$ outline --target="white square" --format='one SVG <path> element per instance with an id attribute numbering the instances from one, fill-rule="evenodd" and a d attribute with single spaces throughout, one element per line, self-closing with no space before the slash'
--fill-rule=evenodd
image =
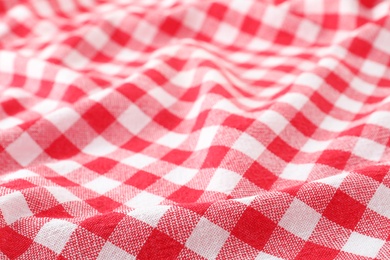
<path id="1" fill-rule="evenodd" d="M 21 218 L 24 217 L 32 216 L 33 214 L 29 208 L 29 207 L 25 199 L 23 194 L 18 191 L 13 193 L 5 195 L 0 197 L 0 209 L 6 223 L 9 225 Z"/>
<path id="2" fill-rule="evenodd" d="M 367 82 L 362 80 L 357 77 L 354 77 L 350 83 L 350 86 L 354 89 L 366 95 L 370 95 L 375 90 L 376 86 L 373 84 L 367 83 Z"/>
<path id="3" fill-rule="evenodd" d="M 352 99 L 348 97 L 345 95 L 341 94 L 335 104 L 335 106 L 336 106 L 347 111 L 353 112 L 355 113 L 359 112 L 361 108 L 363 105 L 364 104 L 360 102 Z"/>
<path id="4" fill-rule="evenodd" d="M 278 29 L 283 28 L 283 24 L 285 20 L 286 12 L 283 10 L 279 8 L 272 5 L 267 5 L 267 7 L 265 13 L 262 17 L 262 22 L 263 22 L 268 25 Z"/>
<path id="5" fill-rule="evenodd" d="M 67 189 L 63 187 L 49 186 L 50 187 L 46 187 L 46 188 L 56 199 L 59 203 L 63 203 L 73 201 L 78 201 L 82 200 L 72 193 Z"/>
<path id="6" fill-rule="evenodd" d="M 61 175 L 66 175 L 71 172 L 75 170 L 80 168 L 82 166 L 78 163 L 70 160 L 62 160 L 60 161 L 46 164 L 45 166 L 51 169 L 57 173 Z"/>
<path id="7" fill-rule="evenodd" d="M 367 123 L 383 127 L 389 129 L 390 129 L 390 112 L 377 110 L 377 111 L 374 112 L 370 114 L 367 120 Z"/>
<path id="8" fill-rule="evenodd" d="M 387 30 L 383 28 L 381 28 L 376 38 L 373 42 L 374 47 L 380 50 L 385 53 L 390 54 L 389 44 L 390 42 L 390 31 Z"/>
<path id="9" fill-rule="evenodd" d="M 0 178 L 5 181 L 13 180 L 18 179 L 26 179 L 24 178 L 39 176 L 39 175 L 31 171 L 24 169 L 22 169 L 8 174 L 7 173 L 4 177 Z"/>
<path id="10" fill-rule="evenodd" d="M 97 89 L 89 93 L 88 99 L 93 100 L 97 102 L 101 101 L 106 97 L 114 92 L 115 91 L 109 88 L 105 88 L 107 89 Z"/>
<path id="11" fill-rule="evenodd" d="M 324 120 L 322 122 L 319 127 L 325 130 L 335 132 L 340 132 L 344 130 L 348 127 L 349 123 L 348 121 L 343 121 L 335 118 L 331 116 L 326 116 Z"/>
<path id="12" fill-rule="evenodd" d="M 385 241 L 381 240 L 382 239 L 375 238 L 360 234 L 356 232 L 353 232 L 344 246 L 343 245 L 342 251 L 348 252 L 353 254 L 362 256 L 367 257 L 375 258 L 383 245 L 385 244 Z"/>
<path id="13" fill-rule="evenodd" d="M 180 144 L 184 142 L 188 137 L 188 135 L 186 134 L 181 134 L 173 132 L 168 132 L 168 133 L 157 140 L 156 143 L 172 148 L 176 148 L 180 146 Z"/>
<path id="14" fill-rule="evenodd" d="M 4 73 L 9 73 L 13 74 L 15 71 L 15 60 L 16 58 L 15 53 L 10 52 L 6 51 L 1 51 L 0 54 L 0 71 Z"/>
<path id="15" fill-rule="evenodd" d="M 160 203 L 166 199 L 163 197 L 152 194 L 146 191 L 141 191 L 143 192 L 139 193 L 133 198 L 129 201 L 125 203 L 125 205 L 134 208 L 149 207 L 158 205 Z"/>
<path id="16" fill-rule="evenodd" d="M 283 95 L 278 99 L 278 102 L 281 102 L 286 103 L 298 110 L 302 110 L 301 109 L 308 101 L 309 100 L 307 96 L 299 93 L 287 93 Z"/>
<path id="17" fill-rule="evenodd" d="M 99 254 L 97 259 L 99 260 L 112 259 L 131 260 L 136 259 L 136 257 L 127 253 L 127 252 L 118 247 L 107 241 L 101 250 Z"/>
<path id="18" fill-rule="evenodd" d="M 9 116 L 4 119 L 0 121 L 0 129 L 4 129 L 3 130 L 11 128 L 16 126 L 22 123 L 23 121 L 17 118 Z"/>
<path id="19" fill-rule="evenodd" d="M 210 127 L 205 127 L 201 129 L 196 147 L 195 146 L 195 151 L 197 151 L 210 148 L 210 147 L 215 136 L 218 130 L 219 126 L 208 126 Z"/>
<path id="20" fill-rule="evenodd" d="M 30 59 L 27 64 L 27 68 L 26 75 L 31 78 L 38 79 L 44 79 L 43 77 L 45 69 L 45 63 L 37 60 L 35 59 Z"/>
<path id="21" fill-rule="evenodd" d="M 106 74 L 112 75 L 116 75 L 123 71 L 123 67 L 121 66 L 116 65 L 108 63 L 103 64 L 99 65 L 99 67 L 95 68 L 100 72 Z"/>
<path id="22" fill-rule="evenodd" d="M 335 175 L 330 176 L 325 178 L 319 179 L 314 182 L 317 182 L 327 184 L 337 189 L 341 184 L 345 178 L 350 173 L 346 172 L 343 172 L 343 173 Z"/>
<path id="23" fill-rule="evenodd" d="M 183 71 L 179 71 L 175 76 L 170 79 L 170 82 L 174 84 L 175 86 L 186 89 L 193 85 L 194 79 L 195 79 L 195 75 L 198 70 L 199 69 L 191 69 L 189 70 Z"/>
<path id="24" fill-rule="evenodd" d="M 183 21 L 183 24 L 187 27 L 192 29 L 196 31 L 199 31 L 201 28 L 206 18 L 205 13 L 200 11 L 196 8 L 193 6 L 189 6 L 191 7 L 187 8 L 187 13 Z"/>
<path id="25" fill-rule="evenodd" d="M 252 201 L 253 201 L 258 197 L 255 195 L 251 196 L 249 196 L 236 199 L 232 199 L 235 201 L 239 202 L 248 206 L 250 205 Z"/>
<path id="26" fill-rule="evenodd" d="M 83 152 L 84 153 L 95 156 L 103 156 L 111 153 L 118 149 L 117 148 L 117 147 L 112 144 L 104 139 L 103 137 L 99 136 L 96 138 L 90 143 L 82 150 Z"/>
<path id="27" fill-rule="evenodd" d="M 215 33 L 213 38 L 217 41 L 227 45 L 229 45 L 235 42 L 238 34 L 238 30 L 234 27 L 228 24 L 229 23 L 221 22 L 219 26 L 217 31 Z"/>
<path id="28" fill-rule="evenodd" d="M 75 80 L 80 77 L 80 75 L 73 71 L 67 69 L 61 68 L 57 73 L 54 81 L 57 83 L 66 84 L 70 84 L 74 83 Z"/>
<path id="29" fill-rule="evenodd" d="M 255 259 L 256 260 L 284 260 L 281 258 L 279 258 L 275 256 L 262 252 L 260 252 Z"/>
<path id="30" fill-rule="evenodd" d="M 346 14 L 353 15 L 357 15 L 359 12 L 359 2 L 353 1 L 340 1 L 339 4 L 339 10 L 340 14 L 344 15 Z"/>
<path id="31" fill-rule="evenodd" d="M 148 207 L 144 207 L 138 208 L 129 212 L 130 213 L 126 214 L 148 224 L 153 227 L 156 227 L 159 221 L 164 214 L 169 210 L 171 206 L 165 205 L 156 205 L 158 206 Z"/>
<path id="32" fill-rule="evenodd" d="M 314 164 L 299 164 L 289 163 L 284 169 L 280 177 L 285 179 L 292 180 L 302 181 L 306 181 L 309 175 L 314 167 Z"/>
<path id="33" fill-rule="evenodd" d="M 275 134 L 279 135 L 282 131 L 289 123 L 289 121 L 283 116 L 277 112 L 276 112 L 272 110 L 267 110 L 261 114 L 257 120 L 263 123 L 269 127 Z"/>
<path id="34" fill-rule="evenodd" d="M 330 140 L 328 141 L 319 141 L 312 139 L 308 139 L 306 143 L 302 146 L 301 151 L 309 153 L 313 153 L 317 152 L 322 151 L 328 147 L 331 142 Z"/>
<path id="35" fill-rule="evenodd" d="M 163 177 L 165 179 L 171 182 L 179 185 L 183 185 L 187 183 L 195 176 L 198 171 L 197 169 L 192 169 L 179 166 L 175 168 Z"/>
<path id="36" fill-rule="evenodd" d="M 153 40 L 157 32 L 157 30 L 155 26 L 148 23 L 148 22 L 140 20 L 140 21 L 138 24 L 138 25 L 133 32 L 132 35 L 135 39 L 147 45 L 149 45 L 153 43 Z"/>
<path id="37" fill-rule="evenodd" d="M 58 102 L 53 100 L 46 99 L 41 102 L 40 102 L 33 107 L 31 109 L 34 111 L 39 113 L 43 115 L 46 114 L 50 113 L 52 111 L 58 106 Z"/>
<path id="38" fill-rule="evenodd" d="M 386 71 L 387 69 L 387 67 L 379 63 L 373 61 L 367 60 L 366 59 L 361 67 L 361 71 L 369 75 L 377 77 L 382 77 Z"/>
<path id="39" fill-rule="evenodd" d="M 151 120 L 149 116 L 147 115 L 135 105 L 131 105 L 130 107 L 119 116 L 118 121 L 128 130 L 133 134 L 135 135 L 137 134 L 148 125 Z"/>
<path id="40" fill-rule="evenodd" d="M 389 208 L 388 203 L 390 196 L 390 188 L 389 188 L 382 184 L 380 184 L 380 185 L 373 196 L 372 197 L 367 207 L 374 211 L 383 216 L 390 218 L 390 206 Z"/>
<path id="41" fill-rule="evenodd" d="M 232 148 L 241 152 L 254 160 L 257 160 L 258 158 L 263 152 L 266 149 L 263 144 L 253 137 L 245 133 L 242 133 L 238 139 L 235 142 L 232 147 Z"/>
<path id="42" fill-rule="evenodd" d="M 151 157 L 138 153 L 121 161 L 121 163 L 131 166 L 135 168 L 140 169 L 144 168 L 149 165 L 155 162 L 156 160 L 155 158 Z"/>
<path id="43" fill-rule="evenodd" d="M 108 178 L 104 176 L 101 176 L 89 182 L 84 185 L 83 186 L 100 194 L 104 194 L 121 185 L 121 182 Z"/>
<path id="44" fill-rule="evenodd" d="M 30 136 L 27 132 L 24 132 L 21 136 L 6 148 L 6 151 L 10 154 L 12 158 L 16 161 L 22 166 L 27 166 L 33 161 L 42 153 L 42 149 Z"/>
<path id="45" fill-rule="evenodd" d="M 66 131 L 80 119 L 80 115 L 72 109 L 68 107 L 63 107 L 65 108 L 58 109 L 47 115 L 46 114 L 44 118 L 49 121 L 57 128 L 63 133 Z"/>
<path id="46" fill-rule="evenodd" d="M 232 192 L 242 178 L 242 176 L 236 173 L 226 169 L 218 168 L 213 175 L 206 189 L 206 190 L 210 191 L 214 191 L 224 193 L 228 195 Z"/>
<path id="47" fill-rule="evenodd" d="M 140 53 L 136 52 L 138 51 L 134 51 L 127 49 L 124 48 L 126 47 L 121 47 L 121 50 L 115 55 L 115 59 L 119 61 L 125 62 L 134 61 L 140 58 Z"/>
<path id="48" fill-rule="evenodd" d="M 170 107 L 172 105 L 178 101 L 177 98 L 176 98 L 169 94 L 161 88 L 160 87 L 156 87 L 149 91 L 148 94 L 154 98 L 157 102 L 161 104 L 166 108 Z"/>
<path id="49" fill-rule="evenodd" d="M 290 206 L 286 212 L 283 216 L 278 225 L 282 227 L 288 231 L 304 240 L 308 239 L 314 230 L 317 224 L 321 217 L 321 214 L 317 212 L 309 206 L 298 199 L 294 199 Z"/>
<path id="50" fill-rule="evenodd" d="M 296 32 L 298 37 L 308 42 L 315 42 L 317 38 L 320 31 L 320 27 L 314 23 L 307 20 L 301 20 L 301 21 L 297 30 L 297 32 Z"/>
<path id="51" fill-rule="evenodd" d="M 88 30 L 83 36 L 85 40 L 97 50 L 101 50 L 107 43 L 110 40 L 106 33 L 97 27 L 92 27 L 92 29 Z"/>
<path id="52" fill-rule="evenodd" d="M 253 7 L 254 3 L 251 1 L 234 0 L 234 1 L 229 4 L 229 8 L 234 10 L 237 11 L 242 14 L 247 15 L 251 7 Z"/>
<path id="53" fill-rule="evenodd" d="M 84 56 L 77 51 L 75 50 L 71 50 L 69 54 L 63 59 L 63 63 L 73 69 L 82 69 L 86 67 L 90 61 L 89 60 L 89 59 Z"/>
<path id="54" fill-rule="evenodd" d="M 34 241 L 38 243 L 47 247 L 59 255 L 65 246 L 69 239 L 72 234 L 77 227 L 77 225 L 63 220 L 55 219 L 47 223 L 41 228 Z"/>
<path id="55" fill-rule="evenodd" d="M 206 218 L 202 217 L 192 232 L 185 245 L 190 249 L 195 252 L 207 259 L 215 259 L 229 236 L 229 232 L 225 230 L 206 219 Z"/>
<path id="56" fill-rule="evenodd" d="M 298 85 L 307 86 L 313 89 L 317 89 L 324 83 L 324 79 L 315 74 L 307 72 L 299 75 L 295 81 L 295 84 Z"/>
<path id="57" fill-rule="evenodd" d="M 384 152 L 385 152 L 386 146 L 380 144 L 376 142 L 369 139 L 359 137 L 359 138 L 354 148 L 353 152 L 354 154 L 359 156 L 368 160 L 376 161 L 380 160 Z"/>

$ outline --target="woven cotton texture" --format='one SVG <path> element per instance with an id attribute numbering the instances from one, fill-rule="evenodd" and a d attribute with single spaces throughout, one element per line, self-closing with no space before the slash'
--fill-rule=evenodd
<path id="1" fill-rule="evenodd" d="M 390 1 L 360 0 L 233 0 L 100 1 L 96 0 L 2 0 L 0 7 L 0 259 L 390 259 Z"/>

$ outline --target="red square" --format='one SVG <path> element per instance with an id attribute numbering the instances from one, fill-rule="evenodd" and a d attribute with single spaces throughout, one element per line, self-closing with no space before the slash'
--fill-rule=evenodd
<path id="1" fill-rule="evenodd" d="M 256 20 L 248 16 L 246 16 L 242 23 L 241 29 L 242 31 L 247 33 L 251 35 L 255 35 L 259 27 L 259 21 Z"/>
<path id="2" fill-rule="evenodd" d="M 115 166 L 118 162 L 109 158 L 101 157 L 88 163 L 84 165 L 87 168 L 91 169 L 91 170 L 100 174 L 105 174 Z"/>
<path id="3" fill-rule="evenodd" d="M 130 83 L 124 83 L 124 84 L 117 88 L 116 87 L 116 91 L 117 91 L 127 98 L 133 102 L 134 102 L 144 95 L 146 92 L 135 85 Z"/>
<path id="4" fill-rule="evenodd" d="M 182 119 L 181 119 L 167 110 L 165 109 L 162 110 L 156 115 L 154 119 L 155 122 L 163 126 L 169 130 L 173 130 L 175 127 L 181 123 Z"/>
<path id="5" fill-rule="evenodd" d="M 292 160 L 298 152 L 298 150 L 292 147 L 284 141 L 279 137 L 277 137 L 269 144 L 268 149 L 277 156 L 281 158 L 285 161 L 287 162 L 291 162 Z"/>
<path id="6" fill-rule="evenodd" d="M 51 144 L 45 151 L 50 157 L 57 159 L 65 159 L 73 156 L 79 153 L 80 151 L 77 147 L 64 136 L 62 135 Z"/>
<path id="7" fill-rule="evenodd" d="M 177 257 L 180 253 L 184 246 L 164 233 L 160 232 L 160 231 L 155 229 L 151 234 L 139 253 L 136 259 L 177 259 Z"/>
<path id="8" fill-rule="evenodd" d="M 120 221 L 124 218 L 124 215 L 120 213 L 113 212 L 107 214 L 94 216 L 90 218 L 87 219 L 81 223 L 81 227 L 82 227 L 95 234 L 105 239 L 108 239 L 109 237 L 115 229 Z"/>
<path id="9" fill-rule="evenodd" d="M 177 20 L 172 18 L 168 16 L 165 20 L 160 26 L 160 29 L 169 35 L 175 35 L 177 31 L 178 31 L 181 26 L 181 22 L 177 21 Z"/>
<path id="10" fill-rule="evenodd" d="M 309 242 L 307 242 L 297 256 L 296 256 L 295 260 L 313 259 L 314 255 L 316 260 L 324 260 L 333 259 L 338 255 L 339 251 L 340 250 L 333 249 L 316 244 Z"/>
<path id="11" fill-rule="evenodd" d="M 366 208 L 366 207 L 340 190 L 337 190 L 335 194 L 323 213 L 323 216 L 345 228 L 354 229 L 357 224 L 360 220 Z"/>
<path id="12" fill-rule="evenodd" d="M 279 31 L 276 36 L 275 39 L 275 43 L 286 45 L 291 45 L 294 39 L 294 36 L 289 33 L 288 33 L 284 31 Z"/>
<path id="13" fill-rule="evenodd" d="M 136 152 L 140 152 L 149 146 L 151 143 L 140 138 L 136 136 L 135 136 L 132 138 L 126 143 L 122 146 L 122 148 Z"/>
<path id="14" fill-rule="evenodd" d="M 346 89 L 350 87 L 350 86 L 349 82 L 347 82 L 337 74 L 333 72 L 330 72 L 326 78 L 325 76 L 325 79 L 326 83 L 330 85 L 333 88 L 337 90 L 341 93 L 345 91 Z"/>
<path id="15" fill-rule="evenodd" d="M 382 182 L 384 178 L 388 173 L 390 169 L 390 167 L 387 165 L 370 165 L 372 166 L 367 166 L 361 169 L 358 169 L 354 171 L 356 172 L 369 177 L 379 182 Z"/>
<path id="16" fill-rule="evenodd" d="M 277 225 L 272 221 L 259 212 L 255 210 L 250 207 L 248 207 L 244 212 L 240 219 L 234 228 L 231 233 L 238 238 L 246 243 L 259 250 L 262 250 L 265 245 L 270 237 L 273 231 Z"/>
<path id="17" fill-rule="evenodd" d="M 71 85 L 66 87 L 67 89 L 62 98 L 62 100 L 71 103 L 73 103 L 80 99 L 81 97 L 85 96 L 85 93 L 76 86 Z"/>
<path id="18" fill-rule="evenodd" d="M 99 104 L 95 104 L 89 109 L 85 112 L 83 116 L 82 116 L 87 123 L 98 133 L 102 133 L 105 129 L 115 121 L 115 119 L 112 115 L 112 114 L 108 112 L 106 108 Z"/>
<path id="19" fill-rule="evenodd" d="M 248 179 L 248 180 L 256 185 L 261 188 L 266 189 L 264 190 L 269 190 L 277 179 L 279 178 L 276 176 L 271 172 L 262 166 L 257 162 L 254 162 L 246 172 L 245 171 L 244 177 Z"/>
<path id="20" fill-rule="evenodd" d="M 104 196 L 100 196 L 92 199 L 86 200 L 86 204 L 87 203 L 91 206 L 97 210 L 102 213 L 112 212 L 115 209 L 122 205 L 118 202 L 115 201 L 108 197 Z"/>
<path id="21" fill-rule="evenodd" d="M 299 111 L 291 121 L 291 124 L 296 128 L 302 133 L 306 136 L 310 136 L 309 137 L 316 131 L 317 127 L 315 124 L 314 124 L 306 117 L 300 112 Z"/>
<path id="22" fill-rule="evenodd" d="M 118 28 L 116 28 L 116 29 L 111 36 L 111 39 L 117 43 L 121 46 L 125 46 L 129 40 L 130 39 L 130 35 L 125 32 L 124 32 Z"/>
<path id="23" fill-rule="evenodd" d="M 2 102 L 2 107 L 5 112 L 9 115 L 14 115 L 25 110 L 23 106 L 16 100 L 15 99 L 11 99 L 4 102 Z"/>
<path id="24" fill-rule="evenodd" d="M 207 155 L 203 163 L 202 168 L 218 168 L 220 165 L 223 159 L 229 151 L 230 150 L 228 147 L 222 146 L 211 146 L 209 150 Z"/>
<path id="25" fill-rule="evenodd" d="M 227 6 L 226 8 L 225 4 L 215 3 L 213 3 L 210 7 L 207 13 L 208 13 L 208 15 L 212 16 L 218 19 L 218 20 L 222 20 L 227 10 Z"/>
<path id="26" fill-rule="evenodd" d="M 55 183 L 60 186 L 64 187 L 75 186 L 79 186 L 78 184 L 73 182 L 65 177 L 61 176 L 57 176 L 59 177 L 47 177 L 45 178 Z"/>
<path id="27" fill-rule="evenodd" d="M 370 44 L 366 41 L 359 38 L 354 38 L 348 50 L 358 56 L 362 57 L 363 58 L 367 57 L 367 56 L 372 48 L 372 44 Z"/>
<path id="28" fill-rule="evenodd" d="M 339 25 L 339 14 L 326 14 L 322 16 L 322 23 L 324 28 L 333 29 L 338 29 Z"/>
<path id="29" fill-rule="evenodd" d="M 255 120 L 253 119 L 247 118 L 245 117 L 232 114 L 233 115 L 228 116 L 222 124 L 223 126 L 227 126 L 241 131 L 245 131 L 248 127 L 252 125 Z"/>
<path id="30" fill-rule="evenodd" d="M 191 203 L 196 202 L 199 198 L 204 192 L 205 191 L 192 189 L 185 186 L 182 187 L 170 195 L 168 198 L 169 199 L 178 203 Z"/>
<path id="31" fill-rule="evenodd" d="M 37 186 L 25 180 L 21 179 L 18 179 L 1 185 L 2 186 L 10 189 L 17 190 L 22 190 L 24 189 L 36 187 Z"/>
<path id="32" fill-rule="evenodd" d="M 157 176 L 155 176 L 155 175 L 145 171 L 139 171 L 126 181 L 125 184 L 130 185 L 142 190 L 146 189 L 146 188 L 154 183 L 159 179 L 161 179 Z"/>
<path id="33" fill-rule="evenodd" d="M 161 159 L 177 165 L 181 165 L 191 156 L 192 152 L 188 151 L 178 150 L 179 149 L 176 149 L 172 150 Z"/>
<path id="34" fill-rule="evenodd" d="M 337 150 L 325 150 L 325 152 L 324 150 L 319 158 L 318 157 L 317 163 L 331 166 L 338 169 L 343 170 L 345 167 L 351 155 L 350 152 L 341 151 Z"/>
<path id="35" fill-rule="evenodd" d="M 0 230 L 0 251 L 11 259 L 15 259 L 21 255 L 28 249 L 32 242 L 32 240 L 21 235 L 9 227 L 5 227 L 1 229 Z"/>
<path id="36" fill-rule="evenodd" d="M 68 213 L 62 205 L 58 205 L 56 206 L 40 212 L 37 214 L 35 214 L 35 217 L 41 218 L 45 217 L 46 218 L 73 218 L 73 216 Z"/>
<path id="37" fill-rule="evenodd" d="M 314 104 L 322 111 L 326 114 L 327 114 L 333 109 L 333 105 L 317 92 L 314 92 L 310 98 L 310 101 Z"/>

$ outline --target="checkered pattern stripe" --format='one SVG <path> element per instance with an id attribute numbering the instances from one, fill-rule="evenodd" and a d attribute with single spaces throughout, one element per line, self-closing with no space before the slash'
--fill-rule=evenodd
<path id="1" fill-rule="evenodd" d="M 5 0 L 0 4 L 0 259 L 390 259 L 390 0 L 207 0 L 114 0 Z"/>

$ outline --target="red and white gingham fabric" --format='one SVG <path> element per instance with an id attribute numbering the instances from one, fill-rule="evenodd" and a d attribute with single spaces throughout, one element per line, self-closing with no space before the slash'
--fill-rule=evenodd
<path id="1" fill-rule="evenodd" d="M 0 259 L 390 259 L 390 1 L 360 0 L 210 0 L 137 0 L 2 0 L 0 7 Z"/>

